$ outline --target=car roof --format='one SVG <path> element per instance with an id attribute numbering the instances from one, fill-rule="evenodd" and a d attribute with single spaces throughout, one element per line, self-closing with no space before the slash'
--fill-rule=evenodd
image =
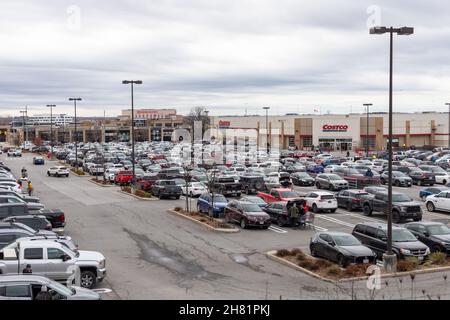
<path id="1" fill-rule="evenodd" d="M 345 232 L 333 231 L 325 231 L 323 232 L 319 232 L 319 234 L 327 234 L 333 236 L 337 236 L 341 235 L 352 236 L 351 234 Z"/>
<path id="2" fill-rule="evenodd" d="M 23 275 L 2 275 L 0 278 L 0 283 L 5 282 L 35 282 L 44 283 L 48 284 L 52 281 L 48 278 L 44 276 L 35 275 L 31 274 L 27 274 Z"/>
<path id="3" fill-rule="evenodd" d="M 311 191 L 308 193 L 314 193 L 320 195 L 334 195 L 333 193 L 325 191 Z"/>
<path id="4" fill-rule="evenodd" d="M 406 226 L 409 225 L 422 225 L 426 226 L 435 225 L 445 225 L 445 224 L 440 222 L 434 221 L 422 221 L 418 222 L 412 222 L 405 224 Z"/>
<path id="5" fill-rule="evenodd" d="M 367 193 L 366 191 L 358 189 L 346 189 L 348 190 L 344 190 L 342 191 L 347 191 L 351 193 Z"/>
<path id="6" fill-rule="evenodd" d="M 387 230 L 387 224 L 379 222 L 363 222 L 365 223 L 360 223 L 356 225 L 363 225 L 368 226 L 382 230 Z M 404 229 L 401 227 L 393 225 L 392 228 L 395 229 Z"/>

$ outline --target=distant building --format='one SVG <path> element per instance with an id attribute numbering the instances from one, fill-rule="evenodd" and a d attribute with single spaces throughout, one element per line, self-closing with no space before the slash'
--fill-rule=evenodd
<path id="1" fill-rule="evenodd" d="M 176 109 L 135 109 L 134 112 L 134 118 L 137 120 L 151 120 L 166 119 L 170 119 L 177 116 L 177 112 Z M 131 109 L 126 109 L 128 110 L 122 110 L 121 118 L 125 120 L 126 119 L 130 119 L 131 117 Z"/>
<path id="2" fill-rule="evenodd" d="M 37 114 L 39 115 L 29 116 L 27 120 L 27 122 L 26 120 L 27 125 L 32 126 L 49 125 L 53 122 L 53 125 L 67 125 L 74 122 L 73 116 L 69 116 L 64 114 L 53 114 L 52 119 L 51 118 L 50 114 Z"/>

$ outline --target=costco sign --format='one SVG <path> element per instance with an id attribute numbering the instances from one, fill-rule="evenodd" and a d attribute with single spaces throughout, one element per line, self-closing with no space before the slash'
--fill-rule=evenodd
<path id="1" fill-rule="evenodd" d="M 327 124 L 322 127 L 323 132 L 347 132 L 349 128 L 349 126 L 347 125 L 331 125 Z"/>

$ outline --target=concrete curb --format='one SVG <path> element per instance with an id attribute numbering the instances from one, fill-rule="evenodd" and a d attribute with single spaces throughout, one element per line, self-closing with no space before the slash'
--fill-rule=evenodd
<path id="1" fill-rule="evenodd" d="M 343 283 L 348 282 L 361 281 L 369 279 L 369 276 L 356 277 L 334 280 L 327 278 L 321 276 L 313 272 L 299 266 L 291 262 L 277 256 L 276 255 L 277 250 L 266 252 L 266 256 L 270 259 L 307 274 L 313 277 L 321 280 L 327 282 L 336 284 L 337 283 Z M 450 271 L 450 266 L 446 267 L 439 267 L 421 270 L 412 271 L 406 272 L 401 272 L 386 274 L 381 274 L 379 278 L 395 278 L 413 275 L 433 273 L 446 271 Z"/>
<path id="2" fill-rule="evenodd" d="M 174 214 L 201 225 L 212 231 L 216 232 L 227 233 L 235 233 L 240 232 L 240 230 L 236 228 L 231 229 L 215 228 L 207 224 L 195 219 L 178 212 L 177 212 L 174 210 L 167 210 L 168 213 Z"/>
<path id="3" fill-rule="evenodd" d="M 79 175 L 70 170 L 69 169 L 69 173 L 72 175 L 82 178 L 88 178 L 92 176 L 85 174 L 87 175 Z"/>
<path id="4" fill-rule="evenodd" d="M 159 201 L 159 199 L 157 198 L 146 198 L 140 197 L 130 193 L 125 192 L 121 190 L 118 190 L 118 192 L 132 197 L 139 200 L 148 201 Z"/>
<path id="5" fill-rule="evenodd" d="M 100 183 L 98 183 L 90 179 L 89 181 L 94 184 L 98 185 L 98 186 L 106 188 L 111 187 L 116 187 L 118 186 L 107 184 L 109 185 L 104 185 Z"/>

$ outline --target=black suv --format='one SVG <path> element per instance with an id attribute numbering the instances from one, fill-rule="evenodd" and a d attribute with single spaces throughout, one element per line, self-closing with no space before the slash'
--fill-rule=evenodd
<path id="1" fill-rule="evenodd" d="M 419 261 L 423 261 L 427 259 L 430 253 L 430 249 L 423 243 L 418 240 L 415 235 L 405 228 L 394 226 L 392 228 L 392 249 L 399 259 L 403 259 L 407 257 L 416 257 Z M 382 258 L 383 254 L 387 251 L 387 224 L 373 222 L 368 223 L 358 224 L 354 227 L 352 234 L 364 244 L 371 249 L 377 254 L 378 258 Z"/>
<path id="2" fill-rule="evenodd" d="M 255 194 L 262 191 L 265 191 L 265 181 L 263 176 L 249 175 L 244 175 L 240 177 L 240 182 L 242 185 L 242 190 L 247 194 Z"/>
<path id="3" fill-rule="evenodd" d="M 415 235 L 417 236 L 420 241 L 424 243 L 430 248 L 432 252 L 445 252 L 450 255 L 450 228 L 446 225 L 439 222 L 424 221 L 422 222 L 414 222 L 406 224 L 405 227 Z"/>

